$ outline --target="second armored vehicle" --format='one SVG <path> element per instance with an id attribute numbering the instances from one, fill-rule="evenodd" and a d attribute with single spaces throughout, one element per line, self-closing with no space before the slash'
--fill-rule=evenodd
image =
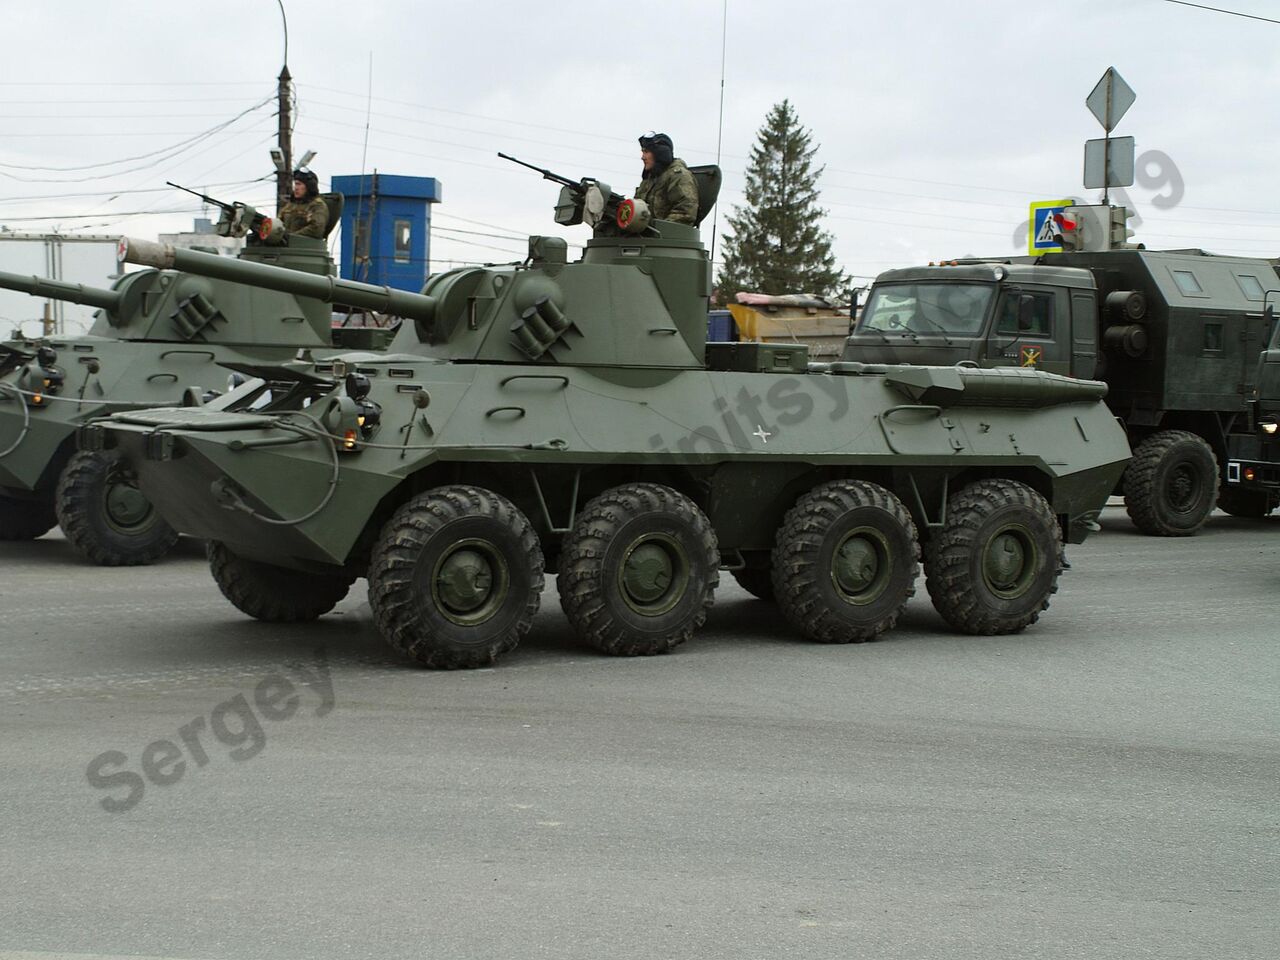
<path id="1" fill-rule="evenodd" d="M 0 345 L 0 540 L 37 538 L 59 522 L 69 542 L 91 561 L 107 565 L 149 563 L 171 549 L 178 536 L 140 492 L 130 470 L 115 455 L 75 450 L 74 431 L 90 419 L 113 411 L 193 402 L 227 388 L 231 374 L 220 362 L 281 362 L 302 351 L 334 347 L 331 309 L 323 298 L 329 292 L 333 265 L 324 240 L 283 236 L 276 224 L 242 204 L 225 204 L 218 232 L 226 236 L 248 236 L 249 244 L 238 259 L 196 253 L 217 265 L 210 277 L 150 269 L 121 276 L 110 290 L 0 272 L 0 286 L 100 308 L 88 335 L 12 340 Z M 281 294 L 243 282 L 256 268 L 292 271 L 310 283 L 307 294 Z M 395 293 L 370 286 L 350 293 L 354 304 L 387 309 Z M 341 196 L 327 195 L 335 211 L 340 210 Z M 354 329 L 356 336 L 369 336 L 374 330 Z M 337 330 L 338 343 L 349 332 Z"/>
<path id="2" fill-rule="evenodd" d="M 971 633 L 1008 633 L 1033 624 L 1057 587 L 1064 541 L 1083 540 L 1130 456 L 1122 432 L 1101 401 L 1105 386 L 1031 371 L 808 363 L 804 345 L 706 343 L 710 266 L 696 227 L 649 219 L 642 204 L 617 197 L 600 183 L 563 181 L 556 222 L 596 228 L 581 260 L 570 264 L 563 238 L 532 237 L 524 263 L 459 269 L 431 277 L 387 355 L 350 354 L 317 361 L 237 366 L 250 382 L 203 407 L 121 413 L 82 432 L 84 446 L 124 457 L 148 497 L 177 529 L 208 538 L 212 573 L 227 598 L 247 614 L 265 620 L 311 620 L 334 606 L 358 577 L 367 577 L 374 619 L 388 643 L 418 663 L 435 667 L 483 666 L 516 645 L 538 608 L 546 568 L 556 570 L 561 605 L 583 642 L 612 654 L 659 654 L 682 642 L 703 622 L 722 568 L 779 608 L 803 635 L 826 644 L 868 640 L 891 628 L 915 589 L 921 554 L 933 603 L 952 628 Z M 174 251 L 129 242 L 127 259 L 164 266 Z M 697 169 L 704 216 L 716 196 L 718 169 Z M 295 276 L 263 268 L 255 282 L 290 290 Z"/>

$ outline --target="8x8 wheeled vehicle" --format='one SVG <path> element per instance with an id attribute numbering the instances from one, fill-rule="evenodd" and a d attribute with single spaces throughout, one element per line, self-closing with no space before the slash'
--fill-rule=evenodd
<path id="1" fill-rule="evenodd" d="M 802 346 L 706 343 L 710 266 L 696 227 L 648 219 L 644 206 L 587 180 L 564 183 L 556 222 L 595 227 L 582 259 L 570 264 L 564 239 L 533 236 L 525 263 L 454 270 L 431 277 L 387 355 L 349 353 L 320 361 L 236 366 L 250 381 L 209 404 L 178 410 L 123 412 L 82 432 L 84 446 L 123 456 L 148 497 L 176 529 L 210 539 L 211 570 L 225 595 L 244 612 L 264 620 L 304 620 L 326 613 L 363 576 L 377 625 L 391 646 L 427 667 L 486 665 L 517 644 L 538 606 L 546 570 L 555 570 L 562 607 L 583 641 L 610 654 L 653 654 L 673 649 L 702 624 L 723 568 L 758 596 L 773 598 L 799 631 L 816 642 L 871 640 L 892 627 L 915 587 L 922 557 L 933 602 L 950 626 L 969 633 L 1007 633 L 1033 624 L 1056 588 L 1064 543 L 1083 540 L 1130 456 L 1123 432 L 1103 405 L 1104 385 L 1032 371 L 808 363 Z M 200 254 L 130 241 L 127 259 L 197 273 L 210 265 Z M 719 170 L 698 168 L 703 216 L 714 200 Z M 255 283 L 286 291 L 297 281 L 289 271 L 261 272 Z"/>

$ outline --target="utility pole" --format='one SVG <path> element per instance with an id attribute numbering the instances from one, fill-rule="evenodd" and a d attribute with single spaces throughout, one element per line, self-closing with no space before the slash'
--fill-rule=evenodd
<path id="1" fill-rule="evenodd" d="M 290 99 L 291 77 L 287 64 L 284 64 L 278 78 L 278 147 L 283 161 L 278 167 L 277 177 L 278 209 L 291 199 L 292 181 L 291 118 Z"/>

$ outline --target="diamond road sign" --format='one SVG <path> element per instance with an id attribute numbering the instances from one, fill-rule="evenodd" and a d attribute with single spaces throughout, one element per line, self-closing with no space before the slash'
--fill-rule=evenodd
<path id="1" fill-rule="evenodd" d="M 1137 98 L 1134 92 L 1113 67 L 1109 67 L 1086 100 L 1086 105 L 1107 133 L 1112 131 Z"/>

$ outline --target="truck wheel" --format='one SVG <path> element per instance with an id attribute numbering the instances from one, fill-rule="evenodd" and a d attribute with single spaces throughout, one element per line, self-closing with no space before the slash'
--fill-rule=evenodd
<path id="1" fill-rule="evenodd" d="M 1267 490 L 1243 490 L 1227 487 L 1220 490 L 1217 506 L 1224 512 L 1235 517 L 1251 519 L 1260 519 L 1265 517 L 1277 506 Z"/>
<path id="2" fill-rule="evenodd" d="M 946 520 L 927 545 L 925 552 L 926 585 L 935 608 L 952 627 L 965 633 L 986 635 L 1016 633 L 1036 621 L 1057 588 L 1057 582 L 1064 560 L 1059 523 L 1051 508 L 1041 495 L 1022 483 L 1001 479 L 987 479 L 970 484 L 948 498 Z"/>
<path id="3" fill-rule="evenodd" d="M 840 480 L 826 483 L 803 495 L 784 517 L 773 553 L 773 580 L 781 613 L 808 639 L 826 644 L 870 641 L 893 627 L 914 591 L 920 553 L 915 526 L 902 502 L 888 490 L 871 482 Z"/>
<path id="4" fill-rule="evenodd" d="M 731 571 L 734 578 L 741 587 L 756 598 L 766 601 L 774 601 L 776 597 L 773 584 L 771 566 L 747 566 Z"/>
<path id="5" fill-rule="evenodd" d="M 530 521 L 508 499 L 490 491 L 469 485 L 451 485 L 424 492 L 401 506 L 383 528 L 373 550 L 368 574 L 370 603 L 377 627 L 391 646 L 422 666 L 444 669 L 483 667 L 517 646 L 539 608 L 543 584 L 543 556 Z"/>
<path id="6" fill-rule="evenodd" d="M 588 503 L 563 542 L 558 573 L 560 604 L 578 635 L 591 646 L 611 655 L 632 656 L 664 653 L 687 640 L 704 621 L 719 581 L 719 555 L 716 537 L 707 518 L 689 498 L 671 488 L 653 483 L 632 483 L 610 489 Z"/>
<path id="7" fill-rule="evenodd" d="M 58 523 L 52 500 L 13 498 L 0 494 L 0 541 L 19 541 L 36 539 L 51 529 Z"/>
<path id="8" fill-rule="evenodd" d="M 1218 465 L 1212 450 L 1202 438 L 1190 432 L 1173 430 L 1155 434 L 1140 443 L 1125 471 L 1123 483 L 1128 514 L 1135 525 L 1145 534 L 1158 536 L 1190 536 L 1200 529 L 1213 509 L 1218 494 Z"/>
<path id="9" fill-rule="evenodd" d="M 258 620 L 274 623 L 304 622 L 314 620 L 330 610 L 347 595 L 354 578 L 346 574 L 319 574 L 287 568 L 238 556 L 223 543 L 211 540 L 206 543 L 206 550 L 212 575 L 225 597 L 241 611 Z"/>
<path id="10" fill-rule="evenodd" d="M 98 565 L 113 566 L 150 564 L 171 551 L 178 541 L 178 535 L 139 491 L 133 474 L 117 453 L 81 451 L 72 456 L 60 476 L 55 501 L 58 521 L 69 542 L 84 557 Z"/>

